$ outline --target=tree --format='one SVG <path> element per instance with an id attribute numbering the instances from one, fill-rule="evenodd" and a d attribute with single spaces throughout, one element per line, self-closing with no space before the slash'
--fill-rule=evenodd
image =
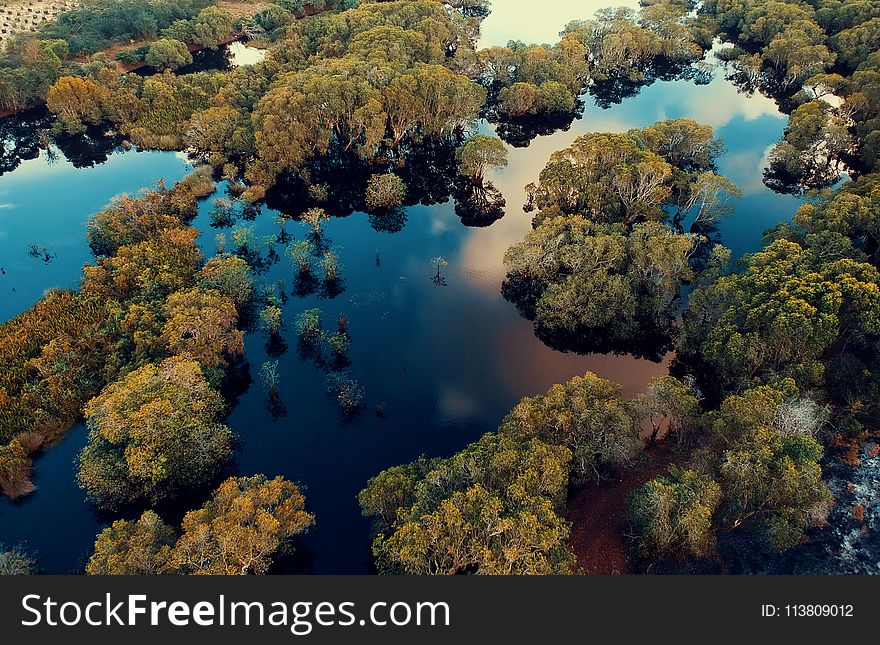
<path id="1" fill-rule="evenodd" d="M 32 462 L 20 441 L 14 439 L 5 445 L 0 444 L 0 490 L 13 500 L 34 491 L 35 487 L 31 481 Z"/>
<path id="2" fill-rule="evenodd" d="M 504 296 L 516 305 L 524 316 L 534 321 L 537 335 L 551 346 L 559 349 L 584 353 L 615 350 L 656 355 L 667 345 L 674 322 L 674 304 L 680 296 L 682 285 L 694 278 L 688 262 L 696 244 L 695 237 L 675 234 L 664 225 L 654 222 L 636 224 L 629 236 L 621 226 L 595 224 L 578 215 L 559 216 L 553 208 L 541 212 L 536 219 L 537 228 L 508 250 L 504 259 L 507 275 L 503 288 Z"/>
<path id="3" fill-rule="evenodd" d="M 814 405 L 809 415 L 792 414 L 792 409 L 802 407 L 792 382 L 787 380 L 777 388 L 761 386 L 724 400 L 719 410 L 710 414 L 709 428 L 718 438 L 722 452 L 719 469 L 724 500 L 721 511 L 728 525 L 738 526 L 750 520 L 758 526 L 772 545 L 778 549 L 790 548 L 803 540 L 805 530 L 823 524 L 830 509 L 831 495 L 822 480 L 822 470 L 819 464 L 824 451 L 814 435 L 824 422 L 821 409 Z"/>
<path id="4" fill-rule="evenodd" d="M 86 566 L 85 570 L 88 575 L 155 575 L 167 572 L 171 549 L 177 537 L 174 529 L 164 523 L 155 512 L 148 510 L 143 513 L 137 521 L 117 520 L 97 536 L 93 552 Z"/>
<path id="5" fill-rule="evenodd" d="M 214 106 L 194 114 L 189 122 L 189 128 L 186 134 L 186 143 L 206 155 L 218 165 L 227 160 L 231 154 L 245 152 L 235 148 L 236 138 L 238 133 L 242 127 L 243 117 L 239 111 L 229 106 Z"/>
<path id="6" fill-rule="evenodd" d="M 411 73 L 398 76 L 383 91 L 383 107 L 388 116 L 393 136 L 392 143 L 396 148 L 405 136 L 418 138 L 441 138 L 461 129 L 473 120 L 486 98 L 485 90 L 464 77 L 455 74 L 444 66 L 420 64 Z"/>
<path id="7" fill-rule="evenodd" d="M 112 200 L 110 204 L 88 221 L 86 237 L 93 252 L 100 256 L 115 256 L 122 246 L 132 246 L 138 243 L 162 238 L 166 230 L 181 228 L 195 217 L 197 212 L 197 199 L 208 195 L 214 191 L 215 186 L 210 176 L 210 169 L 204 168 L 194 172 L 169 189 L 160 181 L 157 189 L 137 196 L 123 195 Z"/>
<path id="8" fill-rule="evenodd" d="M 701 124 L 691 119 L 671 119 L 656 123 L 641 130 L 633 130 L 629 134 L 642 142 L 650 150 L 661 156 L 674 166 L 683 170 L 707 171 L 713 167 L 716 159 L 723 151 L 723 143 L 715 137 L 713 129 L 707 125 Z"/>
<path id="9" fill-rule="evenodd" d="M 487 168 L 503 168 L 507 166 L 508 149 L 501 140 L 496 137 L 477 135 L 468 140 L 456 153 L 459 173 L 468 176 L 475 185 L 482 184 L 484 175 Z"/>
<path id="10" fill-rule="evenodd" d="M 406 185 L 403 179 L 393 173 L 371 175 L 365 194 L 365 202 L 368 211 L 380 211 L 393 209 L 402 205 L 406 197 Z"/>
<path id="11" fill-rule="evenodd" d="M 680 557 L 686 554 L 696 557 L 706 557 L 714 546 L 713 516 L 721 501 L 721 487 L 709 477 L 694 471 L 672 467 L 668 475 L 655 478 L 632 493 L 629 501 L 628 516 L 635 532 L 635 538 L 639 552 L 645 557 L 656 560 L 673 553 Z"/>
<path id="12" fill-rule="evenodd" d="M 213 496 L 201 509 L 187 513 L 182 522 L 182 533 L 171 552 L 171 566 L 180 573 L 200 575 L 250 575 L 267 573 L 274 557 L 284 551 L 292 551 L 291 540 L 308 529 L 314 522 L 314 516 L 305 511 L 305 499 L 297 486 L 279 477 L 270 480 L 261 475 L 250 477 L 229 478 L 218 487 Z"/>
<path id="13" fill-rule="evenodd" d="M 166 300 L 165 309 L 167 320 L 163 328 L 163 337 L 166 347 L 171 354 L 187 354 L 199 362 L 205 370 L 212 370 L 226 366 L 229 358 L 242 355 L 244 350 L 243 333 L 237 329 L 238 314 L 234 302 L 217 291 L 196 289 L 175 292 Z"/>
<path id="14" fill-rule="evenodd" d="M 89 429 L 89 441 L 80 454 L 77 479 L 93 501 L 102 508 L 115 509 L 129 503 L 159 503 L 210 483 L 231 456 L 232 431 L 219 421 L 225 412 L 225 404 L 221 395 L 209 386 L 198 363 L 187 357 L 173 357 L 158 365 L 148 364 L 132 372 L 119 381 L 110 385 L 86 406 L 85 414 Z"/>
<path id="15" fill-rule="evenodd" d="M 774 185 L 779 184 L 781 188 L 796 187 L 823 187 L 834 183 L 840 174 L 840 162 L 852 152 L 854 141 L 850 133 L 847 116 L 823 101 L 815 100 L 801 105 L 792 112 L 782 140 L 770 154 L 770 169 L 767 178 Z"/>
<path id="16" fill-rule="evenodd" d="M 841 337 L 857 339 L 875 334 L 880 294 L 875 294 L 879 277 L 873 267 L 849 260 L 823 262 L 821 253 L 786 239 L 778 239 L 764 249 L 746 258 L 744 271 L 721 277 L 716 281 L 694 291 L 684 317 L 683 350 L 700 356 L 724 389 L 734 390 L 776 377 L 791 377 L 802 387 L 821 385 L 825 372 L 823 361 Z"/>
<path id="17" fill-rule="evenodd" d="M 818 236 L 829 233 L 844 236 L 875 265 L 880 265 L 880 181 L 880 177 L 871 175 L 846 184 L 836 191 L 814 203 L 805 204 L 795 213 L 794 224 L 806 235 Z"/>
<path id="18" fill-rule="evenodd" d="M 536 108 L 539 102 L 539 88 L 530 83 L 518 82 L 510 86 L 502 89 L 499 93 L 497 100 L 499 109 L 505 114 L 513 118 L 518 118 L 537 111 Z"/>
<path id="19" fill-rule="evenodd" d="M 728 215 L 731 209 L 728 203 L 731 198 L 738 198 L 742 196 L 740 189 L 727 178 L 708 171 L 699 174 L 688 188 L 685 199 L 682 205 L 680 218 L 683 218 L 686 214 L 693 213 L 694 221 L 691 230 L 712 226 L 720 219 Z"/>
<path id="20" fill-rule="evenodd" d="M 192 21 L 193 42 L 209 48 L 215 48 L 221 43 L 228 38 L 233 28 L 233 22 L 231 16 L 217 7 L 210 6 L 201 10 Z"/>
<path id="21" fill-rule="evenodd" d="M 685 177 L 685 184 L 696 183 L 699 173 L 709 172 L 723 147 L 711 128 L 686 118 L 659 122 L 641 130 L 632 130 L 625 134 L 611 133 L 590 133 L 580 137 L 567 149 L 555 152 L 542 172 L 538 183 L 527 186 L 530 207 L 545 209 L 555 206 L 567 213 L 580 213 L 596 221 L 621 222 L 629 226 L 645 220 L 662 220 L 667 217 L 662 207 L 682 197 L 673 192 L 673 185 Z M 729 187 L 725 184 L 719 190 Z"/>
<path id="22" fill-rule="evenodd" d="M 259 316 L 261 325 L 271 337 L 277 336 L 283 324 L 283 317 L 282 310 L 277 306 L 273 305 L 269 305 L 260 310 Z"/>
<path id="23" fill-rule="evenodd" d="M 880 47 L 880 15 L 863 23 L 841 32 L 832 38 L 832 43 L 835 49 L 839 54 L 840 62 L 850 70 L 854 70 L 874 52 Z"/>
<path id="24" fill-rule="evenodd" d="M 763 51 L 764 58 L 772 63 L 783 76 L 783 85 L 790 86 L 801 83 L 813 76 L 822 73 L 833 66 L 838 56 L 825 45 L 826 35 L 820 27 L 811 21 L 802 21 L 793 25 L 775 37 Z"/>
<path id="25" fill-rule="evenodd" d="M 233 255 L 219 255 L 210 259 L 200 271 L 197 279 L 199 287 L 206 291 L 217 291 L 231 300 L 240 312 L 251 300 L 253 295 L 253 280 L 250 267 L 245 260 Z"/>
<path id="26" fill-rule="evenodd" d="M 652 432 L 650 439 L 652 443 L 662 434 L 664 438 L 668 435 L 674 436 L 680 444 L 693 439 L 693 435 L 699 427 L 702 413 L 697 394 L 692 386 L 686 384 L 671 376 L 652 378 L 644 394 L 640 394 L 633 402 L 639 418 L 650 423 Z"/>
<path id="27" fill-rule="evenodd" d="M 640 429 L 629 406 L 622 398 L 620 386 L 588 373 L 582 377 L 575 377 L 563 385 L 555 385 L 544 395 L 524 398 L 504 419 L 499 429 L 500 434 L 519 440 L 537 439 L 547 444 L 565 446 L 572 453 L 572 471 L 575 479 L 601 481 L 608 470 L 627 466 L 641 447 Z"/>
<path id="28" fill-rule="evenodd" d="M 5 575 L 34 575 L 38 573 L 38 567 L 36 561 L 22 549 L 18 547 L 12 548 L 7 548 L 0 545 L 0 576 Z"/>
<path id="29" fill-rule="evenodd" d="M 99 125 L 107 115 L 104 106 L 110 98 L 108 89 L 87 78 L 65 76 L 61 78 L 52 86 L 47 95 L 47 107 L 53 114 L 57 115 L 62 128 L 67 132 L 76 133 L 84 131 L 87 125 Z"/>
<path id="30" fill-rule="evenodd" d="M 192 64 L 193 59 L 185 43 L 178 40 L 168 38 L 164 38 L 150 44 L 149 48 L 145 57 L 145 62 L 149 65 L 159 70 L 176 69 Z"/>
<path id="31" fill-rule="evenodd" d="M 330 216 L 323 209 L 317 208 L 310 208 L 303 213 L 301 217 L 303 222 L 312 228 L 312 233 L 317 236 L 321 234 L 321 226 L 323 222 L 330 220 Z"/>
<path id="32" fill-rule="evenodd" d="M 507 436 L 488 434 L 453 457 L 429 462 L 425 460 L 384 473 L 371 480 L 359 496 L 365 515 L 378 515 L 385 524 L 372 547 L 380 573 L 451 575 L 467 573 L 497 575 L 570 573 L 574 558 L 567 546 L 568 526 L 558 513 L 566 494 L 570 453 L 565 447 L 545 444 L 538 440 L 519 442 Z"/>
<path id="33" fill-rule="evenodd" d="M 358 495 L 358 500 L 364 515 L 377 518 L 383 528 L 388 529 L 394 526 L 399 518 L 399 513 L 403 510 L 412 507 L 415 502 L 416 488 L 420 479 L 427 471 L 427 460 L 401 466 L 396 466 L 385 470 L 369 480 L 366 486 Z"/>

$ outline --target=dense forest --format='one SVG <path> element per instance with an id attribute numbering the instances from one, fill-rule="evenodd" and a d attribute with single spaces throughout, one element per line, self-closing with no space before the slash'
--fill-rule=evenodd
<path id="1" fill-rule="evenodd" d="M 211 213 L 220 222 L 251 213 L 284 189 L 287 219 L 300 221 L 309 233 L 297 242 L 283 237 L 298 289 L 339 293 L 345 279 L 321 222 L 363 210 L 376 230 L 400 230 L 408 204 L 453 202 L 463 224 L 485 227 L 504 216 L 506 203 L 489 178 L 508 163 L 508 148 L 571 125 L 589 99 L 607 108 L 661 79 L 702 80 L 708 56 L 716 57 L 739 90 L 770 95 L 790 117 L 783 137 L 771 151 L 764 181 L 772 189 L 806 197 L 792 222 L 767 231 L 762 249 L 733 262 L 716 229 L 742 191 L 717 169 L 725 144 L 711 127 L 691 119 L 669 119 L 625 132 L 591 132 L 551 155 L 536 181 L 524 187 L 533 228 L 504 254 L 503 297 L 534 325 L 534 335 L 554 350 L 583 354 L 614 352 L 657 360 L 674 351 L 670 375 L 653 379 L 644 393 L 626 399 L 620 385 L 588 372 L 519 402 L 492 432 L 445 459 L 427 456 L 376 474 L 357 497 L 364 515 L 373 519 L 373 556 L 377 572 L 408 574 L 550 574 L 601 571 L 572 550 L 571 499 L 628 480 L 624 536 L 634 570 L 709 571 L 742 536 L 779 553 L 803 544 L 826 524 L 835 500 L 824 473 L 878 434 L 880 335 L 880 7 L 877 2 L 826 0 L 642 1 L 642 10 L 608 9 L 563 27 L 558 43 L 476 48 L 489 2 L 420 0 L 321 2 L 279 0 L 246 17 L 208 0 L 88 0 L 36 32 L 13 38 L 0 59 L 0 106 L 12 111 L 45 104 L 54 121 L 49 136 L 76 136 L 108 129 L 140 149 L 183 150 L 203 165 L 180 183 L 117 199 L 88 221 L 87 239 L 94 256 L 75 291 L 55 290 L 0 328 L 0 489 L 12 499 L 30 494 L 32 458 L 84 419 L 90 436 L 77 461 L 78 481 L 96 507 L 118 518 L 97 537 L 87 574 L 264 574 L 315 521 L 298 486 L 280 477 L 236 476 L 231 467 L 236 435 L 226 423 L 244 353 L 243 334 L 260 329 L 276 345 L 282 325 L 281 295 L 259 281 L 267 261 L 244 227 L 207 259 L 190 224 L 218 178 L 230 182 L 232 196 Z M 362 388 L 343 371 L 352 339 L 343 316 L 329 332 L 315 309 L 295 319 L 300 352 L 327 374 L 328 387 L 344 414 L 357 415 L 364 407 Z M 267 56 L 252 67 L 185 73 L 194 52 L 240 38 L 259 44 Z M 11 547 L 0 555 L 0 572 L 31 572 L 37 566 L 26 552 Z M 277 363 L 260 368 L 270 400 L 277 394 Z M 493 126 L 497 137 L 473 126 L 480 118 Z M 438 284 L 446 260 L 435 259 Z M 144 64 L 153 74 L 130 73 Z"/>

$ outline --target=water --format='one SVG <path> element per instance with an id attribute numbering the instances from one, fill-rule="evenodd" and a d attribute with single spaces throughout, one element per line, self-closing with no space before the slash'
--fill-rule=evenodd
<path id="1" fill-rule="evenodd" d="M 252 65 L 262 61 L 266 56 L 265 50 L 249 46 L 240 41 L 234 41 L 228 44 L 221 45 L 215 48 L 203 48 L 192 53 L 193 62 L 189 65 L 177 69 L 175 73 L 179 75 L 215 70 L 226 71 L 239 67 Z M 132 71 L 143 76 L 150 76 L 159 72 L 150 66 L 143 66 Z"/>
<path id="2" fill-rule="evenodd" d="M 36 158 L 24 161 L 13 171 L 0 177 L 0 266 L 6 273 L 0 273 L 0 320 L 4 321 L 26 310 L 50 287 L 73 288 L 78 284 L 82 265 L 93 258 L 85 239 L 85 223 L 89 215 L 99 210 L 115 195 L 134 192 L 151 187 L 161 178 L 170 183 L 181 179 L 192 167 L 173 152 L 139 152 L 135 150 L 113 152 L 105 162 L 91 167 L 76 167 L 59 149 L 54 149 L 51 155 L 43 149 Z M 28 247 L 34 243 L 49 255 L 30 257 Z"/>
<path id="3" fill-rule="evenodd" d="M 535 139 L 528 148 L 511 148 L 509 166 L 491 177 L 507 200 L 506 216 L 487 228 L 465 228 L 449 204 L 410 207 L 404 230 L 392 234 L 373 231 L 366 214 L 357 213 L 325 223 L 324 229 L 344 267 L 346 291 L 334 299 L 291 297 L 284 307 L 288 352 L 279 357 L 280 397 L 288 415 L 274 420 L 258 377 L 260 364 L 269 358 L 264 334 L 247 335 L 246 352 L 254 382 L 239 400 L 228 420 L 241 439 L 235 467 L 240 474 L 282 475 L 304 486 L 309 509 L 317 515 L 317 525 L 302 541 L 297 558 L 282 569 L 289 572 L 360 573 L 369 571 L 369 525 L 360 515 L 355 496 L 368 478 L 383 469 L 424 455 L 449 455 L 496 427 L 504 414 L 523 396 L 536 394 L 589 370 L 622 384 L 627 397 L 642 391 L 650 378 L 666 372 L 666 366 L 623 356 L 578 356 L 551 351 L 534 337 L 531 327 L 500 294 L 503 252 L 530 230 L 531 216 L 522 212 L 525 184 L 534 181 L 550 155 L 587 131 L 624 131 L 666 118 L 687 116 L 713 125 L 728 146 L 718 168 L 742 187 L 744 195 L 733 215 L 720 226 L 723 240 L 738 255 L 758 248 L 762 231 L 791 217 L 800 202 L 768 191 L 760 181 L 766 153 L 782 134 L 786 119 L 767 98 L 744 96 L 720 77 L 700 88 L 686 81 L 658 82 L 607 111 L 588 103 L 583 118 L 563 132 Z M 62 254 L 45 269 L 26 255 L 19 260 L 44 280 L 17 274 L 22 285 L 34 279 L 34 287 L 10 311 L 22 310 L 49 285 L 76 283 L 79 263 L 88 258 L 82 224 L 111 194 L 152 184 L 157 177 L 185 173 L 185 162 L 171 153 L 114 153 L 105 165 L 61 175 L 43 156 L 0 178 L 0 193 L 17 208 L 0 211 L 0 223 L 13 210 L 40 234 L 36 240 L 50 247 L 48 233 L 64 228 L 77 263 L 61 266 Z M 86 439 L 80 428 L 36 463 L 37 492 L 16 505 L 0 499 L 0 542 L 26 544 L 38 554 L 47 573 L 78 571 L 101 524 L 73 482 L 72 459 Z M 346 422 L 325 392 L 324 373 L 311 362 L 298 358 L 292 323 L 298 311 L 320 306 L 326 328 L 333 330 L 339 314 L 347 316 L 352 340 L 350 373 L 365 387 L 366 410 Z M 512 37 L 549 42 L 569 19 L 588 17 L 605 2 L 553 3 L 536 19 L 522 20 L 524 2 L 495 0 L 494 13 L 485 23 L 485 38 L 500 45 Z M 207 255 L 214 252 L 216 230 L 210 227 L 211 199 L 203 202 L 194 225 L 204 232 L 200 241 Z M 290 293 L 294 274 L 285 257 L 260 278 L 268 283 L 280 278 Z M 254 224 L 258 238 L 278 234 L 272 211 L 266 207 Z M 33 241 L 20 228 L 0 246 L 3 257 Z M 444 272 L 447 287 L 434 284 L 431 260 L 440 255 L 450 263 Z M 291 221 L 286 231 L 302 239 L 306 229 Z M 55 208 L 44 207 L 53 190 L 59 196 Z M 373 413 L 380 403 L 385 419 Z M 80 197 L 92 185 L 91 198 Z"/>

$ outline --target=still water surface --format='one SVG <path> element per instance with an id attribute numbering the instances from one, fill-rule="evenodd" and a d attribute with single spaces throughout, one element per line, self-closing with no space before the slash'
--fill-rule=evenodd
<path id="1" fill-rule="evenodd" d="M 758 248 L 762 231 L 791 217 L 799 201 L 770 192 L 760 181 L 767 151 L 780 137 L 787 119 L 768 98 L 744 96 L 720 76 L 704 87 L 685 81 L 659 82 L 606 111 L 587 101 L 586 113 L 567 131 L 535 139 L 528 148 L 510 148 L 510 166 L 491 177 L 507 200 L 506 216 L 486 229 L 465 228 L 449 204 L 410 207 L 405 228 L 395 234 L 375 232 L 363 212 L 330 221 L 323 227 L 344 267 L 346 290 L 334 300 L 290 297 L 284 308 L 289 351 L 279 358 L 280 396 L 288 415 L 274 420 L 258 378 L 260 364 L 269 358 L 263 334 L 248 335 L 245 348 L 255 383 L 241 396 L 228 421 L 241 438 L 236 472 L 282 475 L 302 485 L 318 524 L 302 541 L 298 557 L 283 570 L 322 573 L 356 573 L 369 571 L 369 526 L 360 516 L 355 496 L 370 476 L 385 468 L 423 455 L 449 455 L 497 426 L 503 415 L 520 399 L 589 370 L 622 384 L 627 396 L 640 392 L 651 377 L 665 373 L 666 366 L 624 356 L 579 356 L 551 351 L 533 336 L 531 327 L 500 294 L 503 252 L 530 230 L 530 216 L 523 213 L 524 186 L 535 179 L 551 153 L 588 131 L 624 131 L 666 118 L 689 117 L 713 125 L 728 147 L 718 167 L 744 190 L 734 214 L 720 226 L 722 239 L 738 255 Z M 172 182 L 190 169 L 184 159 L 171 153 L 117 151 L 102 165 L 76 171 L 62 160 L 50 163 L 44 154 L 0 178 L 0 229 L 0 264 L 7 266 L 0 287 L 15 297 L 0 299 L 0 320 L 28 307 L 49 286 L 76 286 L 80 265 L 90 257 L 84 238 L 84 222 L 112 195 L 152 185 L 160 176 Z M 95 515 L 75 485 L 73 460 L 86 438 L 81 425 L 36 463 L 37 492 L 16 505 L 0 499 L 0 543 L 24 544 L 36 552 L 46 573 L 79 572 L 103 520 Z M 297 313 L 312 306 L 323 309 L 325 327 L 332 330 L 340 313 L 348 317 L 352 341 L 350 373 L 365 387 L 367 409 L 353 420 L 344 420 L 325 391 L 324 374 L 310 362 L 298 358 L 292 323 Z M 509 38 L 551 42 L 568 20 L 586 17 L 607 2 L 550 2 L 540 14 L 524 21 L 525 1 L 495 0 L 493 13 L 484 24 L 484 44 L 504 44 Z M 217 248 L 208 215 L 212 198 L 202 203 L 196 225 L 206 255 Z M 254 224 L 258 237 L 277 234 L 274 213 L 266 207 Z M 262 278 L 283 280 L 289 293 L 294 274 L 284 258 Z M 28 243 L 44 244 L 58 256 L 47 265 L 26 255 Z M 446 287 L 434 284 L 431 258 L 447 259 Z M 305 230 L 291 221 L 286 230 L 300 238 Z M 373 414 L 377 403 L 385 410 L 385 419 Z"/>

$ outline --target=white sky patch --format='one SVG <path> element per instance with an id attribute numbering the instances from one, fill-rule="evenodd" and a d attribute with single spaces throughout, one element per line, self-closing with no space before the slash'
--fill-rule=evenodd
<path id="1" fill-rule="evenodd" d="M 639 5 L 638 0 L 555 0 L 541 3 L 537 10 L 534 0 L 492 0 L 492 13 L 482 22 L 480 47 L 503 46 L 510 40 L 521 40 L 527 43 L 555 43 L 558 39 L 558 35 L 570 21 L 591 19 L 597 10 L 611 6 L 638 9 Z"/>
<path id="2" fill-rule="evenodd" d="M 266 58 L 266 50 L 249 47 L 239 41 L 235 41 L 229 45 L 228 50 L 230 57 L 230 64 L 234 67 L 253 65 L 260 62 Z"/>
<path id="3" fill-rule="evenodd" d="M 449 231 L 450 229 L 450 220 L 441 216 L 436 214 L 432 214 L 431 219 L 431 231 L 432 235 L 437 236 Z"/>

